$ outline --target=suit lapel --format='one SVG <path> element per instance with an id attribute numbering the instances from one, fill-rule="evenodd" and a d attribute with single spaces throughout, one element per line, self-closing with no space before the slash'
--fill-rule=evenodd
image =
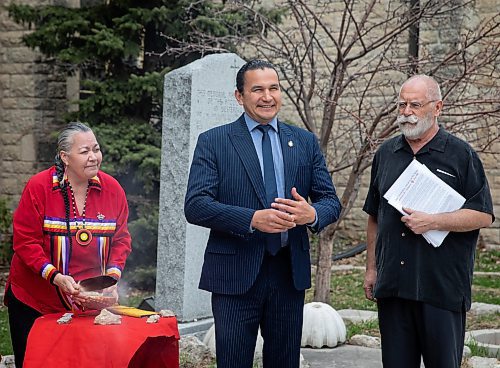
<path id="1" fill-rule="evenodd" d="M 260 201 L 265 208 L 267 205 L 264 183 L 263 182 L 261 169 L 257 154 L 249 131 L 246 125 L 243 115 L 232 125 L 232 129 L 229 133 L 229 138 L 233 146 L 241 160 L 246 171 L 249 177 L 253 187 Z"/>
<path id="2" fill-rule="evenodd" d="M 295 180 L 297 169 L 298 155 L 298 151 L 297 142 L 290 128 L 286 125 L 280 122 L 278 123 L 279 129 L 279 135 L 281 143 L 282 152 L 283 156 L 284 170 L 285 182 L 285 198 L 291 198 L 291 189 Z"/>

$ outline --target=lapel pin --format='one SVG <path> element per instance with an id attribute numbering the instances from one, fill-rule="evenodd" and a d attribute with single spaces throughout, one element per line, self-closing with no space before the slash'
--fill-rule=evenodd
<path id="1" fill-rule="evenodd" d="M 105 217 L 103 214 L 99 213 L 97 215 L 98 220 L 102 221 Z"/>
<path id="2" fill-rule="evenodd" d="M 288 145 L 289 147 L 293 147 L 294 144 L 293 141 L 289 140 L 291 141 L 288 141 Z"/>

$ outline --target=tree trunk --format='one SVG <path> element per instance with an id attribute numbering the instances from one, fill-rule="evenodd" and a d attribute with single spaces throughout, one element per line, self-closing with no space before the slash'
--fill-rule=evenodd
<path id="1" fill-rule="evenodd" d="M 343 207 L 339 219 L 335 223 L 330 225 L 320 234 L 318 248 L 318 255 L 315 282 L 314 301 L 330 304 L 330 293 L 332 260 L 333 248 L 333 240 L 339 224 L 350 211 L 353 205 L 359 191 L 360 181 L 361 175 L 364 170 L 364 165 L 366 165 L 366 159 L 362 156 L 353 164 L 353 166 L 345 189 L 341 201 Z M 367 146 L 363 148 L 366 150 Z"/>
<path id="2" fill-rule="evenodd" d="M 333 233 L 325 230 L 319 235 L 317 267 L 316 270 L 314 294 L 314 301 L 330 304 L 331 271 L 332 263 L 333 237 Z"/>

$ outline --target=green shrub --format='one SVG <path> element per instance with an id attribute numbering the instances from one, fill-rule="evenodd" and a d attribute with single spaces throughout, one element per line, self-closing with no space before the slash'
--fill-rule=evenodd
<path id="1" fill-rule="evenodd" d="M 124 273 L 123 280 L 127 283 L 128 287 L 138 289 L 144 291 L 148 291 L 154 293 L 156 285 L 156 266 L 154 267 L 137 267 L 130 269 Z"/>
<path id="2" fill-rule="evenodd" d="M 9 263 L 11 258 L 13 254 L 12 245 L 12 232 L 11 228 L 12 220 L 12 213 L 5 199 L 0 198 L 0 265 Z"/>
<path id="3" fill-rule="evenodd" d="M 13 353 L 10 336 L 10 332 L 8 320 L 8 315 L 7 308 L 0 304 L 0 355 L 12 355 Z"/>

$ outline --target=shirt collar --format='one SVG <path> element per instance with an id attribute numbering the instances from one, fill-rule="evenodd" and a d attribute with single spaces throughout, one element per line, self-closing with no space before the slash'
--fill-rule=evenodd
<path id="1" fill-rule="evenodd" d="M 252 132 L 257 126 L 261 125 L 261 124 L 252 119 L 247 113 L 244 113 L 244 116 L 247 127 L 250 132 Z M 278 123 L 276 115 L 268 124 L 269 125 L 273 128 L 275 132 L 278 132 Z"/>
<path id="2" fill-rule="evenodd" d="M 61 188 L 60 184 L 55 167 L 54 167 L 52 171 L 52 190 L 60 190 Z M 99 192 L 102 188 L 100 179 L 97 175 L 90 179 L 89 180 L 89 188 L 94 188 L 99 190 Z M 68 175 L 64 174 L 63 181 L 67 181 L 67 176 Z"/>
<path id="3" fill-rule="evenodd" d="M 438 131 L 434 137 L 419 151 L 419 153 L 423 152 L 427 152 L 432 149 L 436 151 L 443 152 L 445 151 L 446 144 L 449 134 L 444 128 L 440 126 Z M 403 135 L 401 135 L 395 140 L 393 148 L 393 152 L 406 148 L 410 148 L 409 144 Z"/>

